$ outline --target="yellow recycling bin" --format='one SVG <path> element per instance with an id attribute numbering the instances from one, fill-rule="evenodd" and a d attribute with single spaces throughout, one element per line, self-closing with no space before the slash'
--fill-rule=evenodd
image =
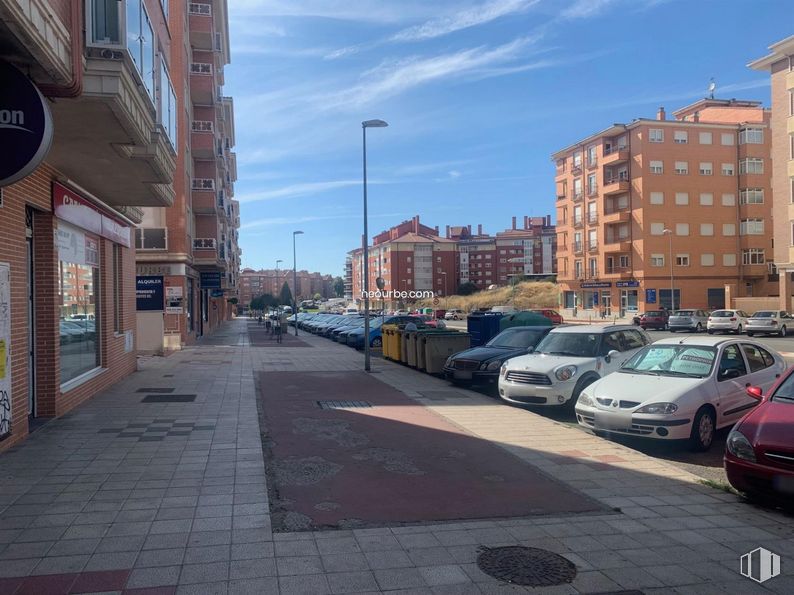
<path id="1" fill-rule="evenodd" d="M 394 324 L 386 324 L 381 327 L 382 343 L 382 353 L 384 358 L 399 361 L 399 344 L 397 341 L 396 332 L 398 329 L 398 325 Z"/>

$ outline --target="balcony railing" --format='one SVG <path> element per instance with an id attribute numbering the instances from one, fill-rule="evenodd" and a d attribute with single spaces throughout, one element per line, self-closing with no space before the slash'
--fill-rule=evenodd
<path id="1" fill-rule="evenodd" d="M 195 238 L 193 241 L 193 250 L 212 250 L 216 249 L 217 243 L 216 238 Z"/>
<path id="2" fill-rule="evenodd" d="M 207 132 L 211 133 L 214 132 L 214 121 L 205 121 L 193 120 L 191 123 L 191 128 L 192 132 Z"/>
<path id="3" fill-rule="evenodd" d="M 591 158 L 593 159 L 588 158 L 587 161 L 587 168 L 590 169 L 596 167 L 598 163 L 598 159 L 596 158 Z"/>
<path id="4" fill-rule="evenodd" d="M 631 267 L 627 266 L 611 266 L 613 267 L 606 266 L 606 274 L 626 274 L 631 273 Z"/>
<path id="5" fill-rule="evenodd" d="M 575 228 L 582 227 L 584 220 L 582 217 L 574 217 L 573 220 L 573 225 Z"/>
<path id="6" fill-rule="evenodd" d="M 588 251 L 592 252 L 598 250 L 598 242 L 596 241 L 589 241 L 588 244 Z"/>
<path id="7" fill-rule="evenodd" d="M 577 254 L 579 254 L 583 252 L 583 243 L 581 242 L 574 242 L 573 245 L 573 252 Z"/>
<path id="8" fill-rule="evenodd" d="M 592 184 L 594 185 L 589 185 L 587 188 L 587 192 L 588 196 L 593 196 L 597 193 L 598 189 L 598 185 L 596 184 Z"/>
<path id="9" fill-rule="evenodd" d="M 192 190 L 205 191 L 215 191 L 215 180 L 211 178 L 193 178 L 191 184 Z"/>
<path id="10" fill-rule="evenodd" d="M 598 214 L 596 213 L 589 213 L 587 217 L 587 220 L 588 224 L 594 224 L 598 222 Z"/>
<path id="11" fill-rule="evenodd" d="M 191 15 L 212 16 L 212 5 L 204 3 L 188 3 L 188 13 Z"/>
<path id="12" fill-rule="evenodd" d="M 615 146 L 605 147 L 603 152 L 604 156 L 610 155 L 616 153 L 627 150 L 627 146 L 623 145 L 618 145 L 620 146 Z"/>
<path id="13" fill-rule="evenodd" d="M 574 201 L 577 201 L 582 200 L 583 196 L 583 193 L 580 189 L 579 191 L 574 191 L 573 195 Z"/>
<path id="14" fill-rule="evenodd" d="M 190 62 L 190 74 L 205 75 L 213 75 L 213 65 L 210 63 Z"/>

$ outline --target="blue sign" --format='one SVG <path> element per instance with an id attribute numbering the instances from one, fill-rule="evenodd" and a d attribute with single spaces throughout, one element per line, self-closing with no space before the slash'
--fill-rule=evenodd
<path id="1" fill-rule="evenodd" d="M 617 281 L 616 283 L 616 287 L 638 287 L 640 286 L 640 282 L 636 280 L 633 280 L 629 281 Z"/>
<path id="2" fill-rule="evenodd" d="M 136 311 L 164 311 L 164 284 L 162 276 L 136 276 Z"/>
<path id="3" fill-rule="evenodd" d="M 212 290 L 211 293 L 211 297 L 214 298 L 220 298 L 224 296 L 224 294 L 223 290 Z"/>
<path id="4" fill-rule="evenodd" d="M 0 187 L 12 184 L 28 175 L 39 166 L 49 151 L 53 136 L 53 126 L 51 114 L 47 102 L 34 83 L 24 74 L 16 68 L 5 62 L 0 61 L 0 146 L 14 148 L 4 152 L 0 165 Z"/>
<path id="5" fill-rule="evenodd" d="M 200 272 L 200 285 L 202 289 L 221 289 L 221 272 Z"/>
<path id="6" fill-rule="evenodd" d="M 646 289 L 645 294 L 645 302 L 648 304 L 653 304 L 657 303 L 657 289 Z"/>

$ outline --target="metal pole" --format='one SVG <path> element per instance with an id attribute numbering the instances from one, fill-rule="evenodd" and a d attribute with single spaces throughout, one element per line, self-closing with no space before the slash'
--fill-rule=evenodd
<path id="1" fill-rule="evenodd" d="M 370 343 L 369 334 L 370 330 L 369 317 L 370 304 L 369 303 L 369 286 L 368 245 L 368 225 L 367 202 L 367 172 L 366 149 L 366 126 L 362 124 L 363 142 L 363 232 L 363 269 L 364 281 L 363 285 L 364 297 L 364 314 L 365 318 L 364 325 L 364 370 L 370 372 Z"/>
<path id="2" fill-rule="evenodd" d="M 670 238 L 670 271 L 671 293 L 671 314 L 675 310 L 674 289 L 674 273 L 673 250 L 673 243 L 672 245 L 673 233 L 671 229 Z"/>
<path id="3" fill-rule="evenodd" d="M 296 270 L 297 272 L 296 263 L 296 233 L 293 233 L 293 282 L 295 290 L 293 294 L 293 315 L 295 318 L 295 336 L 298 337 L 297 314 L 298 310 L 297 309 L 297 277 Z"/>

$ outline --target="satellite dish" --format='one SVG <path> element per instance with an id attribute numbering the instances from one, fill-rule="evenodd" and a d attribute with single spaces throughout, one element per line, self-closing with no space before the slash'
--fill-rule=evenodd
<path id="1" fill-rule="evenodd" d="M 710 98 L 713 99 L 714 97 L 714 92 L 716 89 L 716 83 L 713 77 L 712 77 L 708 86 L 708 90 Z"/>

